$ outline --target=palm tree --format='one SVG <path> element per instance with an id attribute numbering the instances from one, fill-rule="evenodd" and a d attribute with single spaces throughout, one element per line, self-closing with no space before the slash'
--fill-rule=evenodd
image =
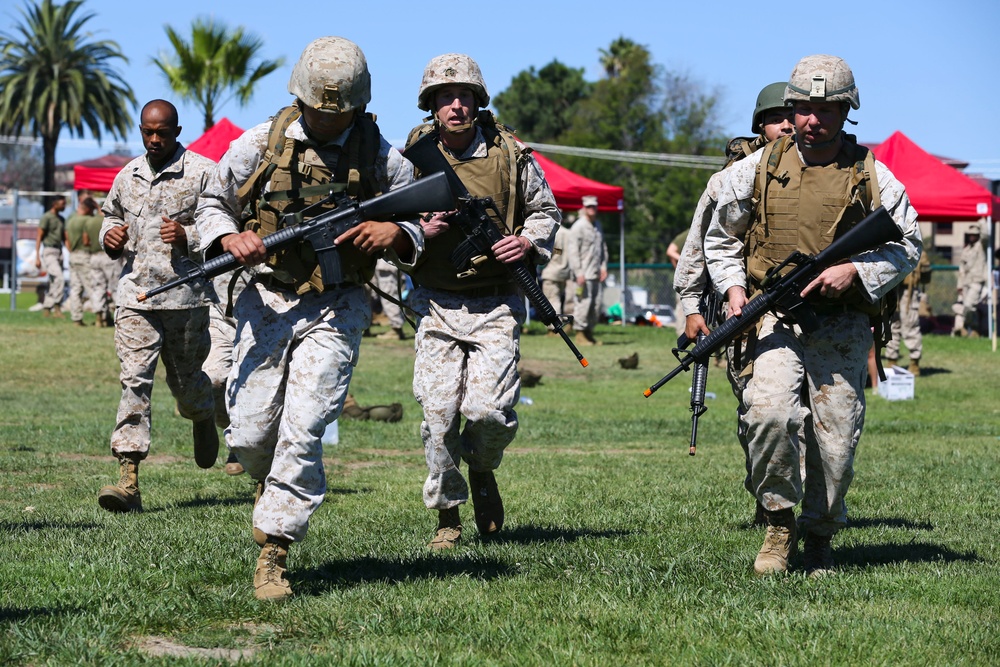
<path id="1" fill-rule="evenodd" d="M 215 124 L 215 111 L 235 96 L 242 107 L 250 101 L 258 81 L 283 65 L 285 59 L 265 60 L 253 67 L 252 63 L 263 46 L 263 41 L 239 27 L 231 31 L 224 25 L 213 20 L 196 19 L 193 23 L 191 42 L 186 41 L 168 24 L 165 29 L 175 52 L 152 58 L 152 63 L 158 67 L 165 76 L 171 88 L 185 100 L 194 102 L 203 113 L 206 132 Z"/>
<path id="2" fill-rule="evenodd" d="M 102 129 L 124 141 L 132 122 L 128 107 L 137 108 L 134 92 L 111 65 L 114 60 L 128 61 L 114 41 L 88 41 L 92 34 L 84 31 L 84 25 L 95 15 L 91 14 L 76 15 L 82 0 L 69 0 L 60 6 L 49 0 L 43 0 L 20 10 L 25 20 L 16 27 L 16 37 L 0 32 L 0 133 L 18 135 L 28 129 L 33 137 L 42 137 L 43 157 L 43 188 L 51 191 L 55 185 L 55 152 L 61 130 L 65 127 L 78 137 L 83 137 L 85 127 L 100 142 Z"/>

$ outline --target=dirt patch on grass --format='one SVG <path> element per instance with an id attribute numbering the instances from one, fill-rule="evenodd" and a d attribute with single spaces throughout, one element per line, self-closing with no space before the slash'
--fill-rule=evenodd
<path id="1" fill-rule="evenodd" d="M 235 662 L 253 657 L 255 650 L 251 648 L 213 648 L 191 647 L 180 644 L 163 637 L 148 636 L 140 638 L 134 641 L 132 647 L 152 657 L 163 657 L 198 658 L 219 661 Z"/>

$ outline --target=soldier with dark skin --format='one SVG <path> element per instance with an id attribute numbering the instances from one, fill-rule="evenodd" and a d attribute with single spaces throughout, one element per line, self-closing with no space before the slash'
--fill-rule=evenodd
<path id="1" fill-rule="evenodd" d="M 186 149 L 177 141 L 181 131 L 175 106 L 166 100 L 154 100 L 143 106 L 139 124 L 146 153 L 132 161 L 117 175 L 103 206 L 105 216 L 99 242 L 112 259 L 123 258 L 125 268 L 117 285 L 115 343 L 120 362 L 122 394 L 111 442 L 112 453 L 120 462 L 120 481 L 102 488 L 97 497 L 102 508 L 114 512 L 142 511 L 138 475 L 139 463 L 147 457 L 150 445 L 151 397 L 157 364 L 162 360 L 166 373 L 166 380 L 182 417 L 191 420 L 196 464 L 209 469 L 216 460 L 219 442 L 214 422 L 214 405 L 210 380 L 201 368 L 209 350 L 208 309 L 212 296 L 210 288 L 194 283 L 143 301 L 138 297 L 152 287 L 179 277 L 182 258 L 201 262 L 194 220 L 195 204 L 215 163 Z"/>
<path id="2" fill-rule="evenodd" d="M 58 195 L 52 198 L 50 206 L 39 222 L 35 249 L 36 253 L 35 267 L 43 270 L 48 276 L 48 286 L 43 303 L 44 316 L 59 318 L 63 317 L 61 310 L 65 284 L 63 273 L 62 250 L 64 242 L 64 221 L 62 214 L 66 207 L 66 196 Z"/>

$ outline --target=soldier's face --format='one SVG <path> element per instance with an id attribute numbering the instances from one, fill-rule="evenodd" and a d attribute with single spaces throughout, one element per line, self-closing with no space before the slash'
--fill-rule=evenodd
<path id="1" fill-rule="evenodd" d="M 302 104 L 300 108 L 310 135 L 315 139 L 322 142 L 334 140 L 350 127 L 354 119 L 354 110 L 342 113 L 338 113 L 317 110 Z"/>
<path id="2" fill-rule="evenodd" d="M 767 109 L 762 116 L 762 133 L 765 137 L 767 141 L 773 141 L 781 136 L 794 134 L 795 129 L 793 122 L 793 117 L 792 110 L 790 107 Z"/>
<path id="3" fill-rule="evenodd" d="M 160 164 L 170 159 L 176 150 L 177 139 L 181 131 L 170 109 L 160 104 L 152 104 L 146 107 L 141 119 L 140 129 L 143 143 L 147 156 L 153 164 Z"/>
<path id="4" fill-rule="evenodd" d="M 452 85 L 446 85 L 436 90 L 434 94 L 434 103 L 435 115 L 440 124 L 446 128 L 458 129 L 464 127 L 469 127 L 475 119 L 475 115 L 478 109 L 473 91 L 466 86 Z"/>
<path id="5" fill-rule="evenodd" d="M 795 133 L 805 146 L 820 145 L 836 137 L 843 127 L 845 115 L 842 104 L 838 102 L 794 102 L 794 119 Z"/>

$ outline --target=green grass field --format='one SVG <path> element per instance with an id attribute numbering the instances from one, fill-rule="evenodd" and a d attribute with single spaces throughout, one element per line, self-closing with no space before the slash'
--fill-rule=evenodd
<path id="1" fill-rule="evenodd" d="M 1000 358 L 987 341 L 928 337 L 915 400 L 890 402 L 871 394 L 849 502 L 851 522 L 833 541 L 838 575 L 813 581 L 797 573 L 761 580 L 750 569 L 764 532 L 748 527 L 753 501 L 742 488 L 743 459 L 735 438 L 735 403 L 721 369 L 710 369 L 708 412 L 701 419 L 698 455 L 687 456 L 690 421 L 687 373 L 646 400 L 641 392 L 670 369 L 672 329 L 600 327 L 605 346 L 585 349 L 592 366 L 582 369 L 558 337 L 524 336 L 522 365 L 544 374 L 540 386 L 523 390 L 520 431 L 497 475 L 508 512 L 502 540 L 479 542 L 469 510 L 463 509 L 469 539 L 455 552 L 434 555 L 425 549 L 436 522 L 420 501 L 425 469 L 418 431 L 420 416 L 411 392 L 412 342 L 366 340 L 351 389 L 361 405 L 402 401 L 405 417 L 399 424 L 341 421 L 339 445 L 326 450 L 329 491 L 304 543 L 293 545 L 288 566 L 296 598 L 284 606 L 256 602 L 251 580 L 258 549 L 251 540 L 252 482 L 215 470 L 199 470 L 192 459 L 190 423 L 177 417 L 161 374 L 154 397 L 153 447 L 140 473 L 145 513 L 113 516 L 97 507 L 97 490 L 118 478 L 108 446 L 119 394 L 112 329 L 78 328 L 31 312 L 0 312 L 0 663 L 16 665 L 246 664 L 251 665 L 994 665 L 1000 663 L 1000 403 Z M 614 361 L 637 351 L 640 368 L 623 371 Z"/>

